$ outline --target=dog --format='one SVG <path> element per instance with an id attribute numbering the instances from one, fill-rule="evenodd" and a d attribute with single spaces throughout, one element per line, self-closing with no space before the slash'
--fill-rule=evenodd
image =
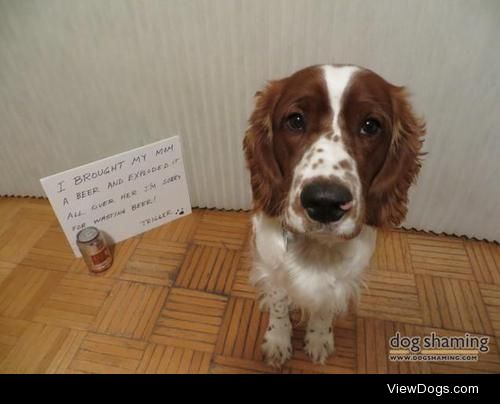
<path id="1" fill-rule="evenodd" d="M 263 309 L 269 310 L 269 322 L 262 348 L 267 363 L 272 366 L 281 367 L 292 356 L 290 309 L 299 309 L 307 318 L 304 350 L 314 363 L 324 363 L 334 350 L 333 323 L 335 316 L 347 310 L 351 301 L 358 297 L 363 273 L 369 262 L 375 248 L 377 228 L 400 225 L 407 212 L 408 190 L 415 181 L 421 167 L 423 139 L 426 131 L 424 120 L 414 114 L 406 88 L 393 85 L 371 70 L 353 65 L 314 65 L 301 70 L 284 79 L 271 81 L 255 95 L 255 105 L 243 142 L 243 147 L 252 189 L 253 261 L 250 280 L 258 289 Z"/>

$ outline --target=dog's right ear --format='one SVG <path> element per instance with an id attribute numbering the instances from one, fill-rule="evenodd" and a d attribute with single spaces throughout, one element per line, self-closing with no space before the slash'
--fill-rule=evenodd
<path id="1" fill-rule="evenodd" d="M 397 226 L 403 221 L 407 214 L 408 198 L 408 192 L 410 187 L 415 181 L 419 173 L 421 165 L 423 139 L 426 132 L 425 123 L 423 119 L 415 114 L 409 100 L 407 90 L 403 87 L 391 86 L 391 93 L 393 109 L 393 123 L 391 143 L 384 164 L 370 186 L 367 198 L 367 224 L 380 227 Z"/>
<path id="2" fill-rule="evenodd" d="M 273 134 L 272 115 L 281 93 L 283 85 L 282 81 L 271 81 L 262 91 L 258 91 L 255 95 L 256 101 L 254 110 L 249 120 L 249 125 L 243 143 L 243 147 L 248 168 L 250 172 L 254 209 L 263 211 L 271 216 L 278 216 L 282 210 L 284 199 L 283 184 L 283 176 L 275 157 L 273 145 Z"/>

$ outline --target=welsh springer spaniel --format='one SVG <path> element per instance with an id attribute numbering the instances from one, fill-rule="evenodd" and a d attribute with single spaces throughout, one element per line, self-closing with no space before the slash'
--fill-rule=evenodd
<path id="1" fill-rule="evenodd" d="M 256 97 L 256 103 L 243 144 L 248 167 L 250 171 L 253 201 L 254 258 L 251 280 L 259 289 L 263 306 L 269 310 L 269 323 L 262 347 L 268 364 L 280 367 L 292 354 L 289 308 L 299 309 L 308 316 L 304 350 L 314 362 L 324 363 L 334 349 L 332 325 L 335 315 L 345 311 L 353 298 L 357 297 L 363 273 L 374 251 L 377 227 L 398 225 L 406 216 L 409 190 L 421 167 L 420 152 L 426 125 L 413 114 L 404 88 L 392 85 L 370 70 L 351 65 L 322 65 L 305 68 L 284 79 L 270 82 Z"/>

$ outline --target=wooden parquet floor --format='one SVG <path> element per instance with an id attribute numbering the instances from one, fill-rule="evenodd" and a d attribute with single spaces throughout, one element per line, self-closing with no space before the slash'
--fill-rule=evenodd
<path id="1" fill-rule="evenodd" d="M 311 364 L 301 348 L 305 328 L 297 323 L 293 341 L 295 349 L 293 357 L 279 372 L 263 364 L 260 346 L 268 317 L 259 311 L 254 290 L 246 283 L 250 262 L 248 243 L 250 229 L 248 213 L 196 210 L 189 216 L 118 244 L 112 268 L 100 275 L 90 275 L 81 259 L 74 258 L 47 200 L 0 197 L 0 373 L 401 373 L 433 373 L 500 372 L 500 247 L 495 244 L 400 230 L 379 233 L 377 249 L 368 271 L 367 287 L 358 306 L 335 323 L 336 352 L 323 366 Z M 480 334 L 490 336 L 490 351 L 477 362 L 392 362 L 388 360 L 388 339 L 398 331 L 403 335 L 427 335 L 433 331 L 440 335 Z"/>

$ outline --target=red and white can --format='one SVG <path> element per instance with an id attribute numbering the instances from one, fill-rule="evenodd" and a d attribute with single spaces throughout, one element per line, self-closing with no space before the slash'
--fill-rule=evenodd
<path id="1" fill-rule="evenodd" d="M 101 232 L 95 227 L 87 227 L 78 232 L 77 237 L 77 244 L 84 260 L 86 263 L 90 271 L 96 273 L 103 272 L 111 266 L 113 259 L 110 248 L 108 246 Z"/>

